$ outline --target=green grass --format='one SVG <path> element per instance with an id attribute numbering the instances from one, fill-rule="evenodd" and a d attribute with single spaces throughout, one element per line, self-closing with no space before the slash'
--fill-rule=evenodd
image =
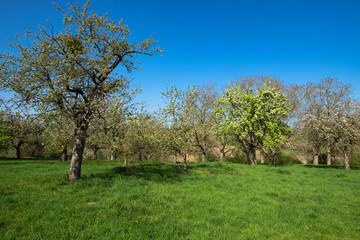
<path id="1" fill-rule="evenodd" d="M 188 172 L 183 172 L 181 164 L 176 165 L 169 163 L 145 162 L 124 168 L 120 162 L 100 161 L 84 161 L 81 180 L 69 183 L 67 179 L 69 163 L 62 163 L 52 160 L 0 160 L 0 239 L 360 239 L 360 170 L 356 168 L 350 171 L 343 170 L 343 166 L 328 167 L 324 166 L 315 167 L 307 165 L 277 166 L 253 166 L 229 163 L 190 163 Z"/>

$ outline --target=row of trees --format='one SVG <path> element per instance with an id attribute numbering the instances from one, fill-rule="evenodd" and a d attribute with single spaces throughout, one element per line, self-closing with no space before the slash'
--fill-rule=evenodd
<path id="1" fill-rule="evenodd" d="M 83 6 L 76 3 L 68 6 L 68 13 L 57 6 L 58 10 L 64 12 L 64 29 L 59 32 L 50 25 L 39 27 L 38 32 L 27 32 L 23 39 L 19 39 L 8 45 L 13 48 L 10 53 L 0 54 L 0 90 L 11 91 L 16 94 L 11 102 L 17 108 L 4 108 L 1 117 L 1 145 L 11 144 L 19 158 L 21 146 L 31 141 L 39 148 L 61 152 L 62 160 L 66 159 L 69 146 L 72 145 L 69 180 L 80 178 L 82 161 L 85 145 L 94 152 L 95 157 L 99 149 L 108 148 L 112 160 L 118 157 L 124 158 L 125 162 L 136 155 L 138 159 L 165 158 L 181 155 L 186 169 L 189 155 L 199 151 L 204 162 L 209 151 L 217 147 L 221 153 L 221 162 L 236 147 L 242 150 L 252 164 L 256 164 L 256 149 L 272 158 L 273 164 L 283 144 L 297 134 L 303 136 L 312 146 L 314 153 L 314 163 L 317 164 L 316 155 L 325 146 L 330 163 L 332 154 L 339 150 L 343 151 L 347 162 L 348 151 L 358 143 L 358 103 L 350 96 L 350 87 L 330 78 L 325 79 L 318 83 L 310 83 L 305 87 L 294 85 L 286 85 L 277 79 L 252 77 L 243 78 L 229 86 L 220 97 L 214 85 L 194 86 L 184 90 L 173 87 L 162 94 L 166 105 L 155 114 L 150 114 L 143 111 L 133 102 L 133 96 L 140 91 L 130 85 L 129 76 L 135 70 L 140 68 L 140 62 L 137 57 L 141 55 L 151 56 L 163 53 L 152 37 L 140 42 L 129 41 L 130 29 L 120 21 L 112 21 L 107 15 L 101 16 L 90 10 L 90 1 Z"/>
<path id="2" fill-rule="evenodd" d="M 96 159 L 99 150 L 107 150 L 110 159 L 122 158 L 126 165 L 128 160 L 173 159 L 177 161 L 181 156 L 186 170 L 189 156 L 201 156 L 201 161 L 206 161 L 208 154 L 216 152 L 222 162 L 233 153 L 235 149 L 242 151 L 250 163 L 256 165 L 260 157 L 260 163 L 265 163 L 265 158 L 274 165 L 282 147 L 313 149 L 313 164 L 317 165 L 320 151 L 327 153 L 327 164 L 331 164 L 336 157 L 343 156 L 346 168 L 350 168 L 348 157 L 349 153 L 359 142 L 359 104 L 351 95 L 351 86 L 331 78 L 326 78 L 317 83 L 308 83 L 304 86 L 286 84 L 270 77 L 243 77 L 227 87 L 223 94 L 218 94 L 215 84 L 188 87 L 185 91 L 173 86 L 162 94 L 164 105 L 158 112 L 151 114 L 138 107 L 131 98 L 119 100 L 109 101 L 100 108 L 101 114 L 92 120 L 88 127 L 86 148 L 93 152 L 93 158 Z M 16 156 L 20 158 L 20 149 L 26 143 L 31 155 L 57 153 L 62 161 L 67 161 L 68 150 L 75 140 L 76 128 L 73 122 L 58 112 L 50 112 L 32 117 L 28 114 L 13 113 L 9 110 L 1 112 L 3 144 L 16 150 Z"/>

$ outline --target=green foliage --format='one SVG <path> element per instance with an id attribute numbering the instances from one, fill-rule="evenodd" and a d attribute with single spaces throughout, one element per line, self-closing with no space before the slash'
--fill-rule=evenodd
<path id="1" fill-rule="evenodd" d="M 258 166 L 254 168 L 246 165 L 226 163 L 189 163 L 189 170 L 185 173 L 179 165 L 168 163 L 144 162 L 126 167 L 119 167 L 120 161 L 84 161 L 82 180 L 70 183 L 67 179 L 68 163 L 45 160 L 0 160 L 0 239 L 189 239 L 359 239 L 360 220 L 358 200 L 360 196 L 360 178 L 359 169 L 347 171 L 333 167 L 315 167 L 304 165 L 280 166 Z"/>
<path id="2" fill-rule="evenodd" d="M 219 131 L 225 134 L 233 135 L 240 144 L 247 156 L 252 155 L 252 163 L 256 164 L 255 155 L 255 148 L 260 144 L 264 145 L 266 151 L 273 152 L 282 145 L 287 135 L 291 130 L 284 121 L 288 114 L 288 109 L 286 105 L 286 97 L 274 88 L 271 88 L 266 84 L 255 93 L 251 89 L 247 92 L 238 85 L 234 84 L 232 87 L 228 86 L 224 95 L 217 100 L 218 105 L 215 111 L 219 120 L 218 125 Z"/>

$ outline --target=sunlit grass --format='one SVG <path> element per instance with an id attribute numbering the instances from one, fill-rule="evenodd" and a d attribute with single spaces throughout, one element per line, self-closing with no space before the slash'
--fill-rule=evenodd
<path id="1" fill-rule="evenodd" d="M 270 166 L 254 166 L 226 163 L 190 163 L 188 172 L 183 172 L 181 164 L 149 162 L 131 165 L 125 169 L 120 162 L 102 161 L 84 161 L 81 180 L 69 183 L 67 177 L 69 164 L 46 160 L 1 160 L 0 165 L 0 239 L 195 239 L 360 239 L 360 169 L 348 171 L 336 167 L 297 165 L 276 167 Z"/>

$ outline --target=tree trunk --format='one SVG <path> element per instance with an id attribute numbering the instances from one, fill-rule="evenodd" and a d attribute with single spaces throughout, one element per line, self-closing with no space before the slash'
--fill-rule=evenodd
<path id="1" fill-rule="evenodd" d="M 128 161 L 127 162 L 127 157 L 125 157 L 124 164 L 125 167 L 127 167 Z"/>
<path id="2" fill-rule="evenodd" d="M 272 165 L 275 165 L 276 163 L 276 155 L 278 154 L 275 153 L 270 154 L 272 155 Z"/>
<path id="3" fill-rule="evenodd" d="M 186 152 L 184 155 L 184 169 L 185 171 L 188 170 L 187 161 L 188 155 Z"/>
<path id="4" fill-rule="evenodd" d="M 65 146 L 62 151 L 60 155 L 60 161 L 62 162 L 66 162 L 68 160 L 67 157 L 67 146 Z"/>
<path id="5" fill-rule="evenodd" d="M 116 151 L 115 150 L 111 150 L 110 155 L 110 160 L 112 161 L 116 159 Z"/>
<path id="6" fill-rule="evenodd" d="M 329 143 L 326 150 L 327 152 L 327 165 L 331 165 L 331 149 Z"/>
<path id="7" fill-rule="evenodd" d="M 175 164 L 177 163 L 177 154 L 175 150 L 173 158 L 174 165 Z"/>
<path id="8" fill-rule="evenodd" d="M 313 165 L 318 165 L 318 151 L 314 146 L 313 149 Z"/>
<path id="9" fill-rule="evenodd" d="M 142 154 L 140 150 L 138 153 L 138 161 L 140 161 L 141 163 L 142 159 Z"/>
<path id="10" fill-rule="evenodd" d="M 256 150 L 255 146 L 251 146 L 250 148 L 251 158 L 251 165 L 257 165 L 256 156 Z"/>
<path id="11" fill-rule="evenodd" d="M 224 156 L 225 154 L 223 150 L 221 148 L 220 153 L 220 162 L 223 163 L 224 161 Z"/>
<path id="12" fill-rule="evenodd" d="M 72 157 L 71 160 L 70 168 L 69 179 L 70 180 L 80 179 L 81 173 L 81 164 L 82 162 L 86 139 L 86 133 L 87 129 L 83 127 L 78 127 L 75 131 L 76 134 Z"/>
<path id="13" fill-rule="evenodd" d="M 93 156 L 94 160 L 97 160 L 98 156 L 97 152 L 98 154 L 98 148 L 94 148 L 93 151 Z"/>
<path id="14" fill-rule="evenodd" d="M 349 160 L 348 155 L 347 149 L 345 149 L 344 154 L 344 162 L 346 170 L 350 170 Z"/>
<path id="15" fill-rule="evenodd" d="M 19 159 L 21 158 L 21 147 L 23 143 L 23 142 L 21 139 L 14 147 L 16 151 L 16 158 Z"/>
<path id="16" fill-rule="evenodd" d="M 202 162 L 206 162 L 206 153 L 204 150 L 202 153 Z"/>

